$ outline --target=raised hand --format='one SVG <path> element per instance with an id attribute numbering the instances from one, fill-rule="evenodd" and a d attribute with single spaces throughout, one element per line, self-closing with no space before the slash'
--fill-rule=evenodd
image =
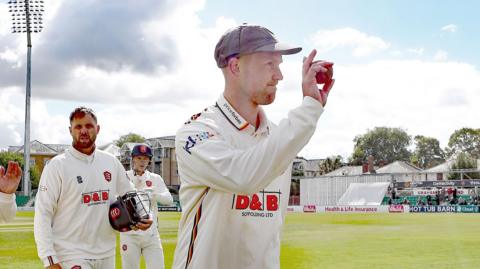
<path id="1" fill-rule="evenodd" d="M 316 55 L 316 51 L 314 48 L 308 57 L 304 57 L 303 61 L 302 76 L 302 84 L 303 96 L 309 96 L 317 100 L 325 107 L 328 97 L 328 95 L 335 81 L 334 79 L 328 80 L 323 86 L 321 90 L 318 87 L 316 77 L 317 73 L 321 72 L 328 73 L 328 67 L 330 67 L 334 64 L 332 62 L 324 61 L 313 61 Z"/>
<path id="2" fill-rule="evenodd" d="M 0 166 L 0 192 L 7 193 L 5 194 L 10 194 L 14 193 L 17 189 L 21 179 L 22 173 L 21 169 L 18 163 L 13 161 L 9 161 L 8 164 L 6 172 L 4 167 Z"/>

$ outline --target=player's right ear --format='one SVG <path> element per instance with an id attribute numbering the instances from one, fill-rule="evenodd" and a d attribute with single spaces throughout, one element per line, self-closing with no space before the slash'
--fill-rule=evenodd
<path id="1" fill-rule="evenodd" d="M 230 73 L 234 75 L 238 75 L 239 71 L 240 71 L 239 66 L 239 58 L 237 57 L 232 57 L 228 59 L 227 67 Z"/>

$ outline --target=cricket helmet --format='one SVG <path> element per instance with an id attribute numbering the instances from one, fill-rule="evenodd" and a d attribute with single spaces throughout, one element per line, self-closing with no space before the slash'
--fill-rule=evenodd
<path id="1" fill-rule="evenodd" d="M 150 197 L 147 192 L 139 191 L 129 191 L 125 195 L 117 197 L 116 201 L 110 205 L 109 214 L 109 220 L 112 227 L 117 231 L 124 232 L 132 230 L 134 226 L 138 223 L 143 219 L 148 219 L 150 215 L 151 211 L 151 206 Z"/>
<path id="2" fill-rule="evenodd" d="M 146 156 L 150 158 L 151 160 L 152 156 L 153 156 L 151 147 L 146 144 L 136 144 L 132 150 L 131 155 L 132 158 L 136 156 Z"/>

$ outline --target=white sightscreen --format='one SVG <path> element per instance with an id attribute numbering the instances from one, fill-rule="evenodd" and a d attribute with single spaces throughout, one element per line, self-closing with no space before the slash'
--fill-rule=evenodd
<path id="1" fill-rule="evenodd" d="M 363 175 L 359 176 L 342 176 L 330 177 L 310 178 L 300 179 L 300 205 L 311 205 L 328 206 L 337 205 L 337 202 L 347 189 L 351 183 L 361 183 L 384 182 L 391 182 L 393 176 L 389 175 Z"/>
<path id="2" fill-rule="evenodd" d="M 338 201 L 336 205 L 380 205 L 385 195 L 390 184 L 389 182 L 378 182 L 376 183 L 351 183 L 348 188 Z"/>

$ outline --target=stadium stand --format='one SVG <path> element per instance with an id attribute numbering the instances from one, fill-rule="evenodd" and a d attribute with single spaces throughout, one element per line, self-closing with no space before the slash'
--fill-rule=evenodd
<path id="1" fill-rule="evenodd" d="M 429 204 L 427 202 L 427 196 L 402 196 L 392 200 L 392 204 L 403 204 L 404 202 L 404 198 L 408 200 L 410 205 L 417 205 L 419 197 L 425 205 Z M 474 197 L 473 197 L 469 195 L 458 195 L 458 200 L 463 199 L 469 204 L 470 204 L 474 201 Z M 390 198 L 389 196 L 385 196 L 382 201 L 381 205 L 388 205 L 389 203 Z M 431 205 L 437 205 L 435 199 L 432 199 Z"/>

